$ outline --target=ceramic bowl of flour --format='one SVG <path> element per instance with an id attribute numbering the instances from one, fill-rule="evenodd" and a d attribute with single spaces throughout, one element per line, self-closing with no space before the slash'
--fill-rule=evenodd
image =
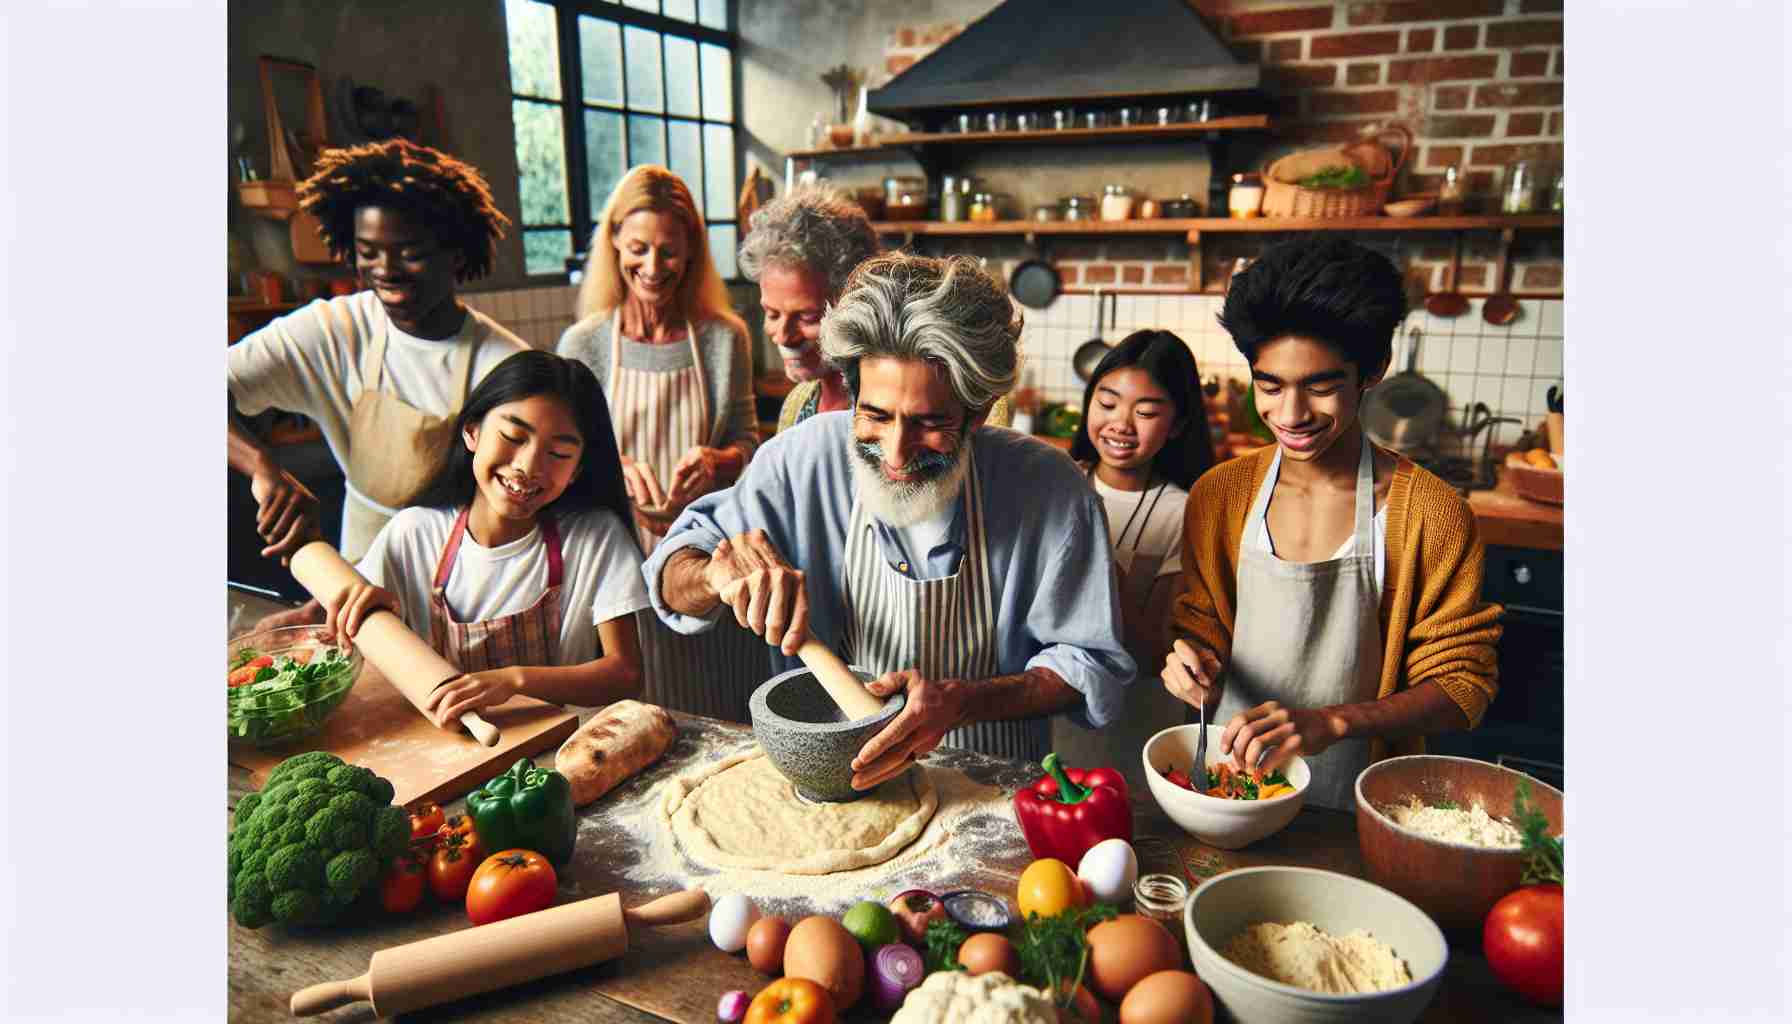
<path id="1" fill-rule="evenodd" d="M 901 692 L 888 697 L 878 714 L 856 720 L 847 720 L 845 714 L 807 668 L 799 668 L 777 675 L 758 687 L 750 698 L 749 709 L 755 737 L 772 762 L 795 785 L 800 795 L 816 802 L 842 802 L 856 800 L 866 794 L 851 787 L 851 763 L 865 743 L 901 711 L 906 699 Z M 858 666 L 850 667 L 863 683 L 877 677 Z"/>
<path id="2" fill-rule="evenodd" d="M 1218 1001 L 1239 1024 L 1335 1024 L 1367 1020 L 1405 1024 L 1418 1018 L 1434 997 L 1449 956 L 1445 936 L 1423 911 L 1403 898 L 1375 884 L 1343 874 L 1309 868 L 1270 866 L 1230 870 L 1200 883 L 1184 907 L 1184 926 L 1192 965 Z M 1328 993 L 1274 980 L 1230 960 L 1224 953 L 1247 928 L 1265 923 L 1310 925 L 1334 940 L 1344 940 L 1360 931 L 1386 947 L 1404 967 L 1409 980 L 1380 991 Z M 1319 973 L 1315 966 L 1324 959 L 1291 952 L 1281 963 L 1307 964 L 1302 973 Z"/>

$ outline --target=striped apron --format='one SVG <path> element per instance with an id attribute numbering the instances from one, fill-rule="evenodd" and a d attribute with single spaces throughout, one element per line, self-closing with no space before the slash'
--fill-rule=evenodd
<path id="1" fill-rule="evenodd" d="M 930 680 L 948 678 L 979 680 L 996 675 L 999 665 L 992 586 L 989 571 L 980 484 L 972 451 L 964 456 L 973 460 L 965 477 L 965 552 L 954 574 L 936 579 L 915 580 L 894 569 L 883 556 L 872 517 L 856 495 L 849 521 L 844 566 L 846 617 L 845 660 L 878 675 L 911 668 Z M 1050 726 L 1047 718 L 972 723 L 948 732 L 941 743 L 997 756 L 1029 760 L 1040 760 L 1049 749 Z"/>
<path id="2" fill-rule="evenodd" d="M 548 555 L 549 576 L 547 588 L 535 603 L 523 611 L 488 620 L 465 623 L 455 621 L 446 601 L 446 587 L 468 522 L 469 508 L 461 509 L 440 556 L 430 596 L 431 647 L 463 672 L 476 672 L 511 666 L 542 666 L 556 663 L 561 640 L 562 610 L 560 597 L 563 575 L 561 537 L 552 516 L 539 517 L 538 524 Z"/>
<path id="3" fill-rule="evenodd" d="M 753 689 L 767 678 L 771 651 L 762 639 L 743 629 L 726 613 L 708 632 L 689 636 L 668 628 L 650 606 L 635 613 L 643 660 L 644 701 L 676 710 L 736 722 L 748 722 L 747 703 Z M 711 427 L 709 398 L 695 326 L 685 323 L 691 356 L 690 366 L 664 371 L 627 368 L 623 364 L 619 313 L 613 322 L 608 400 L 619 451 L 648 466 L 662 486 L 669 488 L 673 468 L 687 451 L 708 441 Z M 635 523 L 643 555 L 651 553 L 660 538 Z"/>

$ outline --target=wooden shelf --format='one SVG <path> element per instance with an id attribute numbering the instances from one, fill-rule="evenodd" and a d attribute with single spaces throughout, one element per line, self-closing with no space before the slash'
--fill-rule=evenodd
<path id="1" fill-rule="evenodd" d="M 1201 122 L 1183 122 L 1167 125 L 1116 126 L 1055 130 L 943 133 L 900 132 L 882 135 L 878 144 L 871 146 L 791 150 L 785 156 L 795 159 L 811 159 L 840 156 L 898 155 L 912 147 L 949 146 L 968 143 L 1074 144 L 1093 141 L 1143 141 L 1201 138 L 1217 132 L 1272 131 L 1274 127 L 1268 115 L 1242 115 Z"/>
<path id="2" fill-rule="evenodd" d="M 988 222 L 886 221 L 872 224 L 880 234 L 918 236 L 1095 235 L 1172 235 L 1194 233 L 1239 233 L 1337 231 L 1394 231 L 1541 230 L 1560 229 L 1565 221 L 1562 214 L 1540 215 L 1326 218 L 1189 218 L 1112 221 L 1035 221 L 1019 220 Z"/>
<path id="3" fill-rule="evenodd" d="M 868 146 L 838 147 L 792 150 L 785 153 L 786 158 L 804 160 L 826 157 L 859 157 L 872 158 L 880 156 L 902 156 L 907 154 L 901 147 L 886 145 Z"/>

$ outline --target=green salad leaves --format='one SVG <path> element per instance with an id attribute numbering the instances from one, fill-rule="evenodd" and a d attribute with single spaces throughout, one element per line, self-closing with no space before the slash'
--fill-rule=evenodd
<path id="1" fill-rule="evenodd" d="M 228 733 L 233 738 L 263 742 L 298 733 L 318 724 L 333 710 L 352 682 L 354 665 L 349 655 L 339 647 L 321 648 L 306 664 L 285 655 L 276 656 L 272 665 L 259 668 L 251 682 L 228 690 Z M 239 668 L 261 656 L 251 648 L 244 648 L 232 660 L 232 668 Z"/>

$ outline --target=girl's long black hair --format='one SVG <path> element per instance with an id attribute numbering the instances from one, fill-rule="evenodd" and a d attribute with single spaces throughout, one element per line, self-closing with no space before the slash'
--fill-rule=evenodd
<path id="1" fill-rule="evenodd" d="M 1169 480 L 1186 491 L 1196 479 L 1217 461 L 1201 394 L 1197 363 L 1186 344 L 1175 334 L 1160 330 L 1139 330 L 1125 338 L 1102 358 L 1086 386 L 1082 409 L 1083 425 L 1073 440 L 1070 455 L 1078 463 L 1095 463 L 1100 458 L 1086 431 L 1091 403 L 1099 382 L 1111 371 L 1134 367 L 1144 370 L 1170 395 L 1181 431 L 1166 442 L 1153 461 L 1153 475 Z"/>
<path id="2" fill-rule="evenodd" d="M 472 470 L 473 454 L 463 442 L 466 428 L 482 424 L 486 414 L 498 406 L 542 395 L 559 398 L 571 410 L 583 441 L 579 470 L 564 492 L 540 511 L 561 518 L 598 507 L 614 511 L 632 537 L 632 517 L 607 403 L 594 373 L 581 362 L 538 350 L 525 350 L 505 358 L 474 388 L 456 420 L 455 437 L 441 468 L 412 504 L 454 510 L 471 502 L 477 489 Z"/>

